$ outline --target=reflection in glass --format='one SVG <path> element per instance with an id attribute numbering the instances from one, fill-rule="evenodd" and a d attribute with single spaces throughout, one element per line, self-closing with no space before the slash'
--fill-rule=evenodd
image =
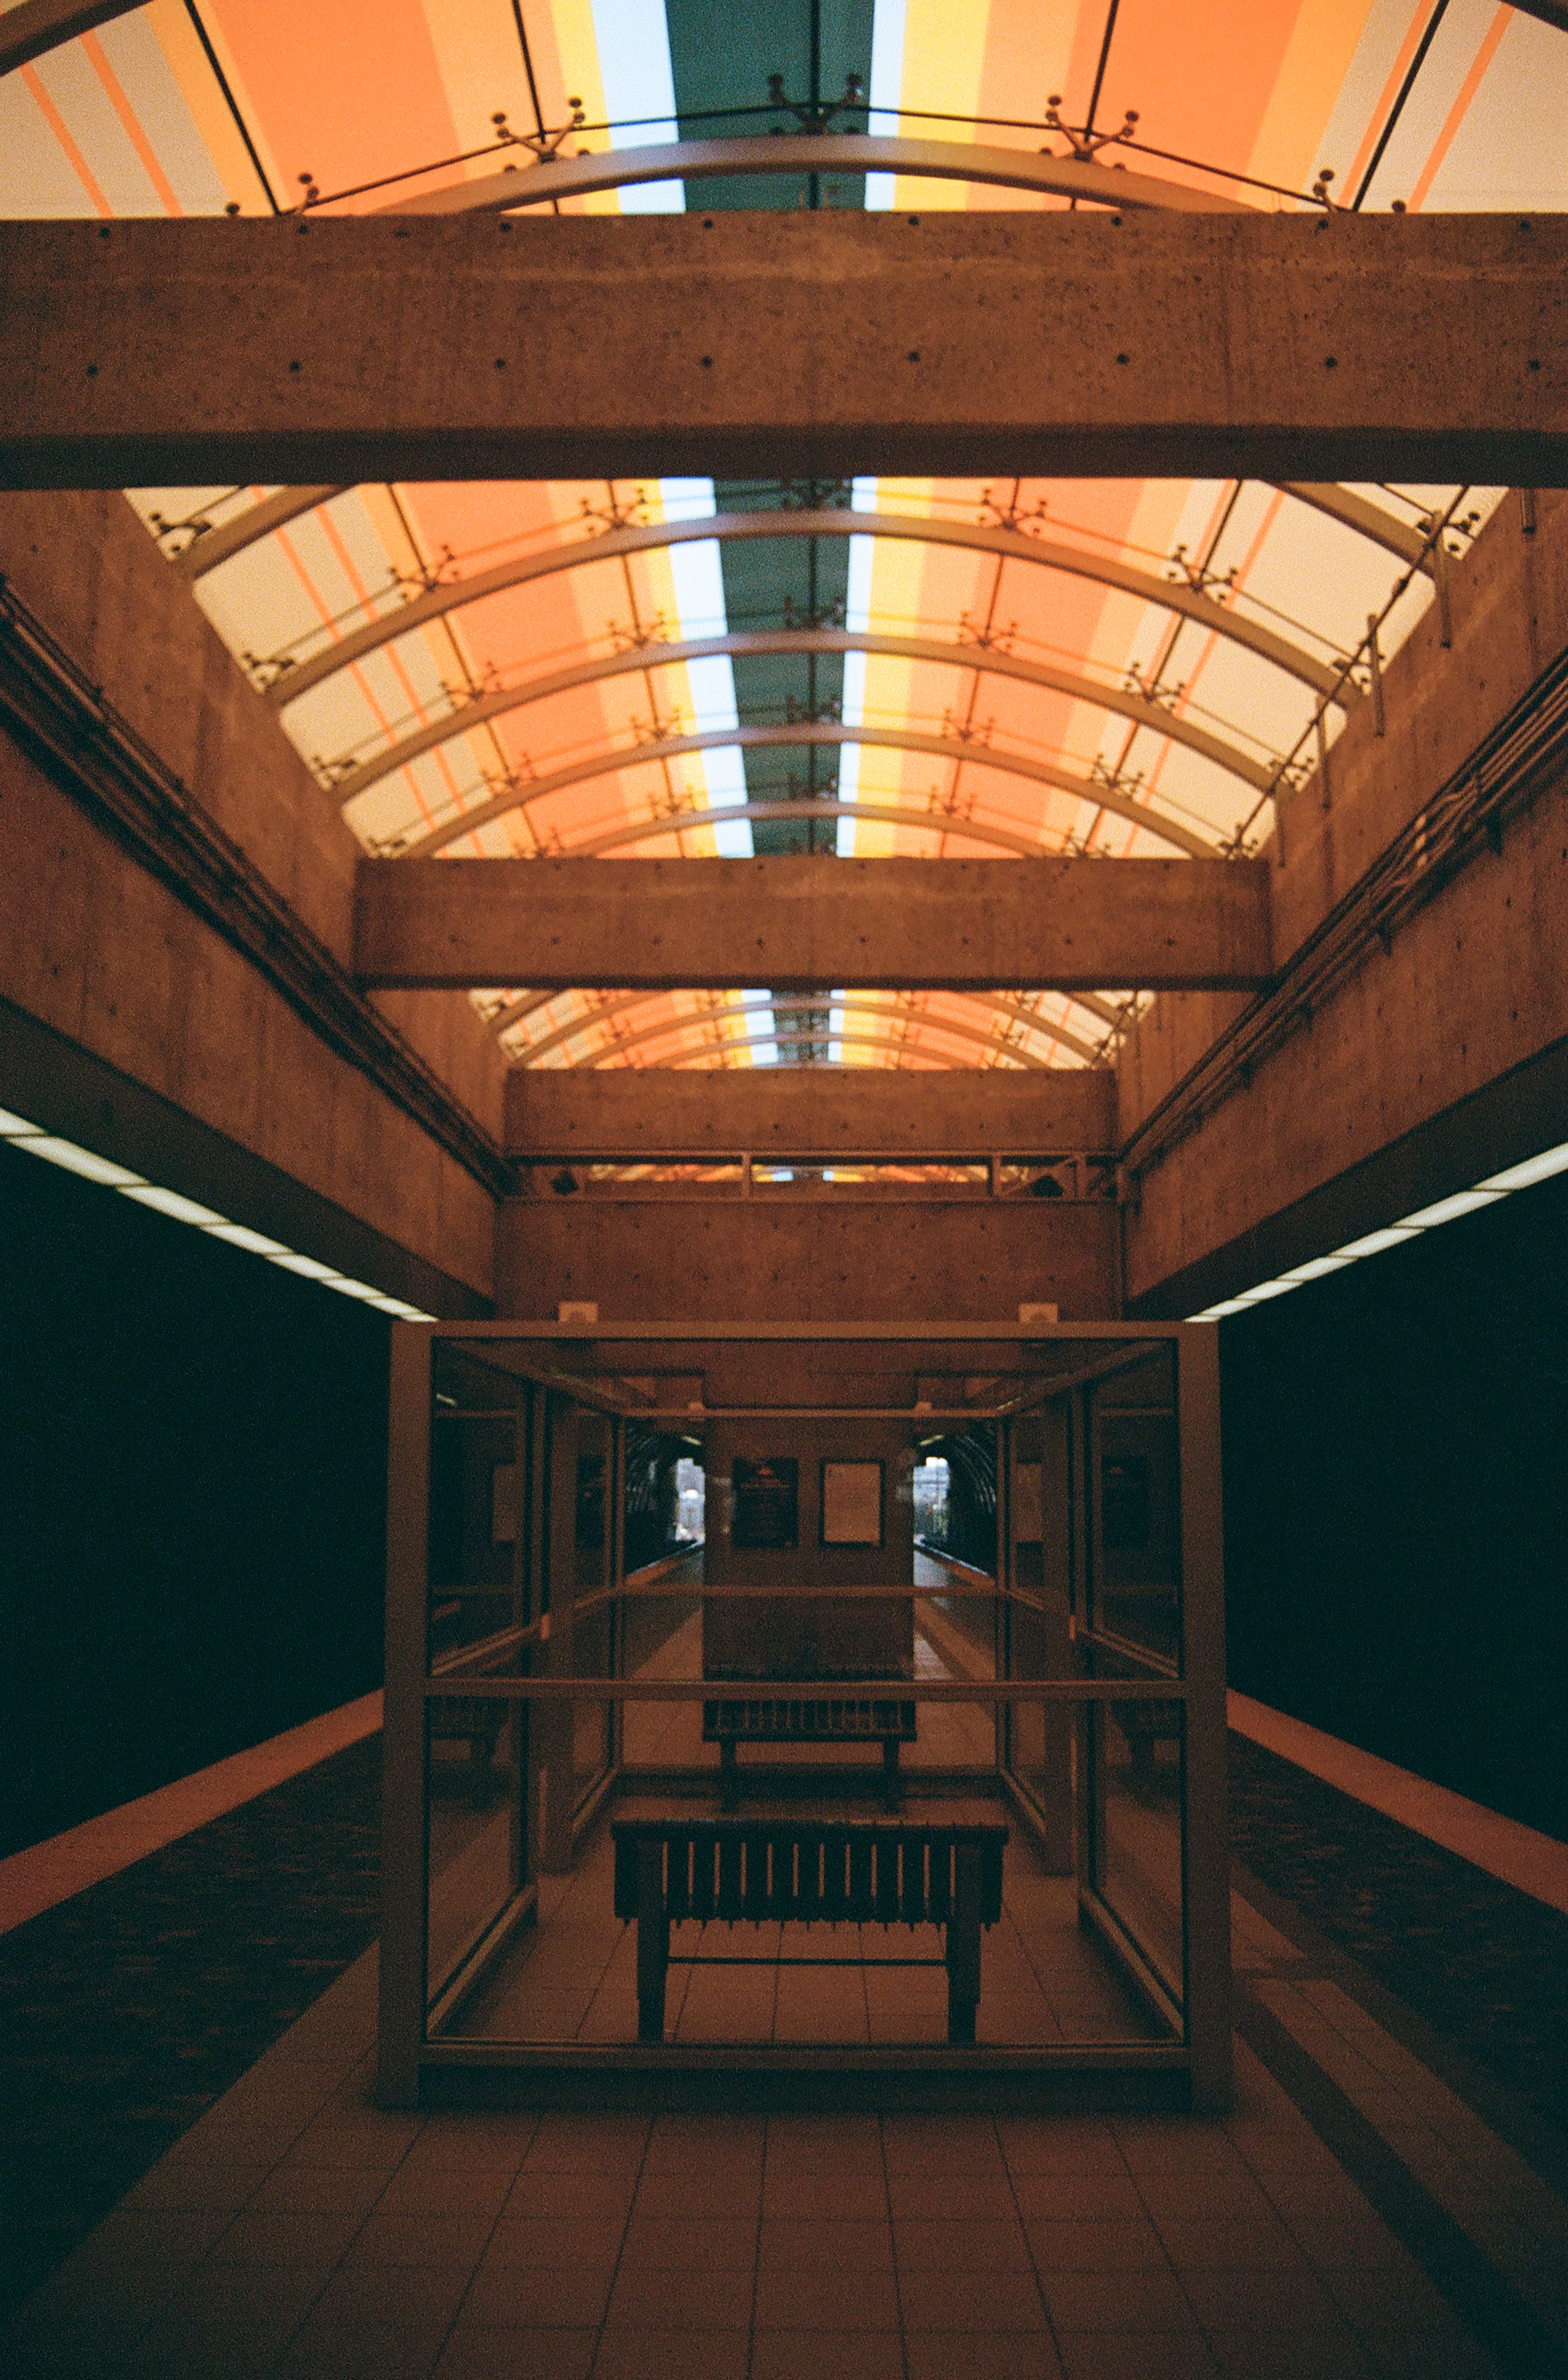
<path id="1" fill-rule="evenodd" d="M 1094 1399 L 1100 1562 L 1095 1600 L 1096 1627 L 1174 1665 L 1180 1653 L 1180 1534 L 1179 1451 L 1173 1356 L 1162 1348 L 1153 1357 L 1097 1386 Z"/>
<path id="2" fill-rule="evenodd" d="M 1184 1996 L 1182 1815 L 1184 1714 L 1180 1702 L 1130 1694 L 1098 1708 L 1094 1718 L 1102 1753 L 1099 1779 L 1100 1889 L 1106 1903 L 1178 2006 Z"/>

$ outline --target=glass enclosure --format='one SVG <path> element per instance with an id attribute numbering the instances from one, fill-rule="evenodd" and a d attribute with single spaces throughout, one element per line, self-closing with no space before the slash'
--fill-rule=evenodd
<path id="1" fill-rule="evenodd" d="M 1122 2104 L 1139 2076 L 1155 2104 L 1222 2102 L 1229 2045 L 1217 1403 L 1211 1332 L 1126 1325 L 1040 1330 L 606 1331 L 498 1324 L 398 1328 L 395 1358 L 388 1611 L 386 1919 L 383 1942 L 383 2095 L 407 2104 L 447 2068 L 629 2074 L 730 2066 L 975 2075 L 1112 2077 Z"/>

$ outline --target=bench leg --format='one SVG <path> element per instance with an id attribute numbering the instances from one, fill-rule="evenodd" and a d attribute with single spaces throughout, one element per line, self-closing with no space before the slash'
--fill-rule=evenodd
<path id="1" fill-rule="evenodd" d="M 899 1807 L 901 1781 L 899 1764 L 899 1742 L 896 1737 L 884 1737 L 882 1743 L 883 1767 L 883 1788 L 886 1805 L 890 1812 L 896 1813 Z"/>
<path id="2" fill-rule="evenodd" d="M 639 2040 L 659 2042 L 663 2040 L 670 1922 L 665 1912 L 662 1844 L 643 1842 L 638 1850 L 637 1971 Z"/>
<path id="3" fill-rule="evenodd" d="M 948 1975 L 948 2040 L 950 2044 L 973 2044 L 976 2038 L 976 2018 L 980 1988 L 981 1930 L 980 1916 L 980 1855 L 978 1846 L 960 1844 L 956 1852 L 954 1906 L 947 1925 L 945 1952 Z"/>
<path id="4" fill-rule="evenodd" d="M 721 1740 L 720 1758 L 721 1803 L 724 1814 L 732 1813 L 737 1808 L 739 1797 L 739 1778 L 735 1741 L 730 1737 Z"/>

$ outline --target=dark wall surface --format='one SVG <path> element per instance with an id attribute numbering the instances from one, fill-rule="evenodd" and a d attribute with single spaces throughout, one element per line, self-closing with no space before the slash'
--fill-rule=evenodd
<path id="1" fill-rule="evenodd" d="M 1260 1700 L 1559 1838 L 1568 1832 L 1568 1180 L 1540 1185 L 1221 1324 L 1230 1682 Z"/>
<path id="2" fill-rule="evenodd" d="M 0 1369 L 0 1855 L 42 1839 L 370 1691 L 381 1679 L 388 1321 L 360 1305 L 0 1144 L 0 1304 L 6 1348 Z"/>

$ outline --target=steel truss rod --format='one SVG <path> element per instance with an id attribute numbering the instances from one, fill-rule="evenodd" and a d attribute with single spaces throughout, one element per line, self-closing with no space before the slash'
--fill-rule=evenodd
<path id="1" fill-rule="evenodd" d="M 734 136 L 605 150 L 510 169 L 418 196 L 405 196 L 372 212 L 383 214 L 501 212 L 654 182 L 735 176 L 856 176 L 869 173 L 1004 188 L 1114 209 L 1236 213 L 1256 212 L 1251 202 L 1213 194 L 1164 178 L 1027 150 L 894 135 L 792 132 Z"/>
<path id="2" fill-rule="evenodd" d="M 1412 565 L 1435 577 L 1437 568 L 1432 560 L 1428 536 L 1338 483 L 1275 483 L 1281 492 L 1349 528 Z"/>
<path id="3" fill-rule="evenodd" d="M 823 823 L 841 819 L 962 837 L 1026 858 L 1047 856 L 1038 840 L 963 818 L 958 814 L 905 806 L 884 806 L 867 801 L 849 802 L 828 796 L 801 796 L 720 805 L 620 825 L 599 835 L 573 843 L 550 856 L 587 857 L 721 823 L 784 820 Z"/>
<path id="4" fill-rule="evenodd" d="M 553 1000 L 559 1000 L 559 990 L 549 992 L 520 992 L 487 1020 L 493 1034 L 507 1033 Z M 1064 999 L 1119 1034 L 1129 1019 L 1124 1011 L 1091 992 L 1064 992 Z M 1104 1051 L 1089 1042 L 1076 1042 L 1067 1029 L 1059 1025 L 1059 1037 L 1100 1064 L 1104 1061 Z M 987 992 L 959 992 L 959 1000 L 991 1000 Z M 736 817 L 754 817 L 754 809 L 737 805 Z M 651 992 L 637 992 L 629 997 L 654 997 Z M 535 1050 L 542 1050 L 542 1042 L 535 1042 Z M 1034 1014 L 1028 1009 L 1021 1009 L 1021 1014 Z"/>
<path id="5" fill-rule="evenodd" d="M 683 1016 L 666 1017 L 641 1028 L 594 1054 L 567 1063 L 569 1068 L 601 1068 L 607 1060 L 681 1032 L 720 1023 L 773 1014 L 825 1014 L 835 1009 L 863 1020 L 906 1026 L 913 1021 L 948 1037 L 978 1046 L 1027 1070 L 1047 1070 L 1048 1062 L 1025 1050 L 999 1043 L 991 1034 L 959 1021 L 924 1015 L 909 1016 L 852 991 L 840 999 L 822 994 L 740 1002 Z M 830 1033 L 825 1026 L 796 1037 L 811 1043 L 845 1038 Z"/>
<path id="6" fill-rule="evenodd" d="M 515 1062 L 524 1070 L 536 1065 L 546 1054 L 614 1017 L 671 996 L 663 991 L 643 990 L 614 996 L 587 1014 L 577 1016 L 517 1053 Z M 966 992 L 953 995 L 977 1007 L 1020 1023 L 1039 1035 L 1057 1039 L 1093 1064 L 1100 1062 L 1102 1052 L 1064 1026 L 1054 1025 L 1021 1002 L 1009 1000 L 1003 996 Z M 820 995 L 805 1004 L 811 1007 L 861 1008 L 870 1014 L 906 1016 L 915 1022 L 942 1022 L 921 1012 L 881 1008 L 861 996 L 851 995 L 843 1002 Z M 782 998 L 772 1006 L 784 1009 L 800 1004 L 796 1000 Z M 749 1008 L 726 1013 L 760 1013 L 759 1002 Z"/>
<path id="7" fill-rule="evenodd" d="M 584 662 L 517 686 L 480 695 L 331 781 L 331 791 L 345 805 L 382 780 L 472 727 L 587 685 L 713 657 L 861 654 L 927 662 L 1010 678 L 1122 716 L 1190 748 L 1260 792 L 1271 793 L 1278 771 L 1134 689 L 1103 686 L 1075 672 L 973 643 L 913 636 L 820 628 L 730 632 L 722 636 L 641 646 Z"/>
<path id="8" fill-rule="evenodd" d="M 504 562 L 469 577 L 444 581 L 343 636 L 310 658 L 281 668 L 265 688 L 267 699 L 281 710 L 337 672 L 446 613 L 525 584 L 585 566 L 684 543 L 796 538 L 884 538 L 961 549 L 1081 577 L 1174 613 L 1223 639 L 1236 643 L 1348 710 L 1361 692 L 1338 663 L 1324 662 L 1180 578 L 1164 579 L 1134 565 L 1016 529 L 886 513 L 826 508 L 762 510 L 613 528 Z"/>
<path id="9" fill-rule="evenodd" d="M 318 506 L 352 491 L 348 485 L 285 488 L 224 525 L 201 531 L 172 560 L 177 573 L 193 583 L 261 539 Z"/>
<path id="10" fill-rule="evenodd" d="M 175 558 L 175 566 L 194 581 L 302 513 L 351 491 L 346 486 L 317 489 L 285 490 L 216 529 L 200 535 Z M 1431 573 L 1433 569 L 1428 540 L 1416 530 L 1372 503 L 1334 483 L 1272 483 L 1286 494 L 1336 520 L 1398 557 Z"/>
<path id="11" fill-rule="evenodd" d="M 848 1031 L 829 1037 L 820 1033 L 795 1031 L 755 1036 L 733 1047 L 773 1048 L 781 1052 L 812 1049 L 830 1038 L 843 1047 L 861 1048 L 881 1051 L 895 1059 L 900 1065 L 907 1062 L 911 1066 L 931 1071 L 958 1071 L 955 1062 L 946 1058 L 910 1048 L 893 1037 Z M 670 1070 L 711 1070 L 711 1062 L 723 1055 L 723 1050 L 711 1049 L 675 1056 L 667 1062 Z M 818 1061 L 819 1064 L 827 1065 L 833 1062 Z"/>
<path id="12" fill-rule="evenodd" d="M 1051 787 L 1125 818 L 1189 856 L 1224 857 L 1219 845 L 1109 784 L 979 743 L 901 728 L 852 728 L 836 722 L 802 722 L 772 726 L 723 729 L 659 738 L 615 752 L 597 755 L 534 780 L 516 781 L 464 814 L 442 821 L 402 847 L 395 856 L 430 858 L 470 832 L 570 786 L 640 765 L 716 748 L 753 749 L 857 745 L 924 752 L 949 762 L 967 762 Z M 636 840 L 675 829 L 674 824 L 655 820 L 645 823 Z M 697 827 L 717 813 L 698 809 L 675 822 Z M 965 822 L 953 819 L 944 831 L 962 834 Z M 739 815 L 760 815 L 761 805 L 747 805 Z M 810 806 L 826 816 L 831 806 L 823 800 Z M 589 846 L 572 847 L 573 856 L 586 856 Z M 1051 856 L 1036 845 L 1035 856 Z"/>

